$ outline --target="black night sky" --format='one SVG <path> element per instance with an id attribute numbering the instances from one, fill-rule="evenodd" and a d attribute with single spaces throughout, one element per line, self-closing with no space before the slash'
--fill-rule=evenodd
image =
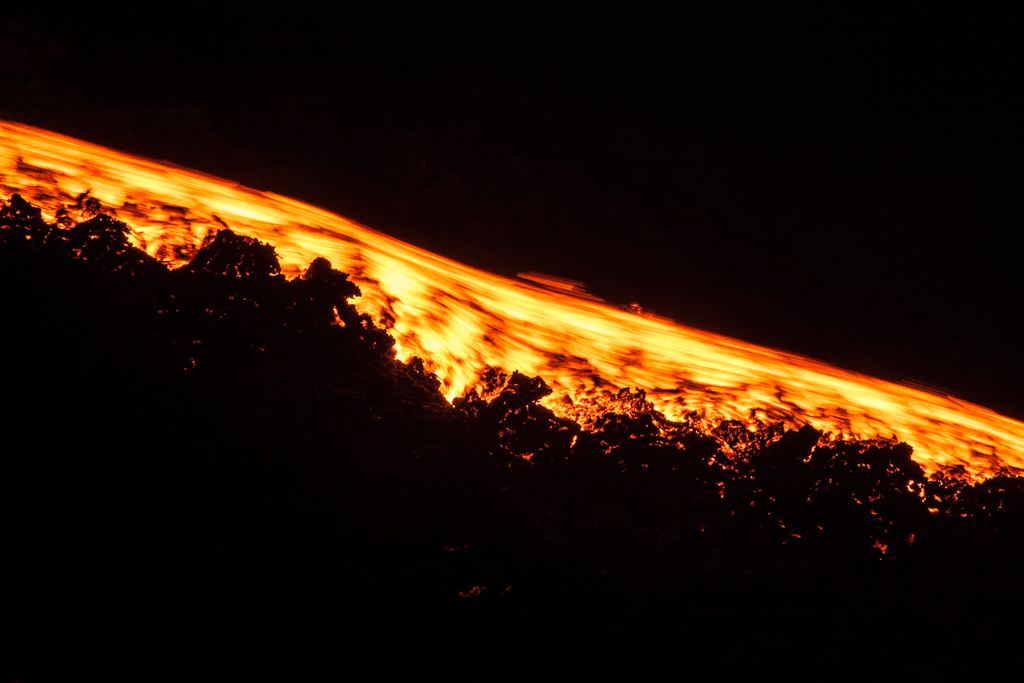
<path id="1" fill-rule="evenodd" d="M 1019 332 L 1022 321 L 1022 172 L 1020 11 L 995 12 L 938 2 L 878 7 L 715 3 L 713 8 L 627 7 L 618 5 L 413 8 L 375 3 L 372 8 L 315 9 L 300 3 L 248 3 L 231 13 L 182 2 L 159 17 L 142 8 L 118 14 L 87 7 L 59 14 L 28 8 L 6 16 L 0 43 L 0 116 L 176 163 L 310 202 L 463 262 L 508 276 L 531 269 L 584 281 L 589 290 L 615 304 L 637 303 L 689 325 L 804 354 L 894 381 L 912 377 L 1020 419 L 1024 418 Z"/>

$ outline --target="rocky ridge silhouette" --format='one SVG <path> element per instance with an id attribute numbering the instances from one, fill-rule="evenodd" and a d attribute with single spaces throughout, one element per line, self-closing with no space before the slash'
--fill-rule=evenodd
<path id="1" fill-rule="evenodd" d="M 618 390 L 584 428 L 537 403 L 549 390 L 542 379 L 494 368 L 469 392 L 449 405 L 421 361 L 398 362 L 390 336 L 352 306 L 359 288 L 320 258 L 298 279 L 283 278 L 272 247 L 224 230 L 209 238 L 185 267 L 172 271 L 129 243 L 130 227 L 94 207 L 76 220 L 66 210 L 51 224 L 16 194 L 0 210 L 0 244 L 7 396 L 2 482 L 8 558 L 4 594 L 4 673 L 12 680 L 66 680 L 87 675 L 154 680 L 201 672 L 304 675 L 371 662 L 384 671 L 443 666 L 457 677 L 519 678 L 549 654 L 596 673 L 674 675 L 681 671 L 871 668 L 947 677 L 976 671 L 971 651 L 1011 652 L 1015 631 L 1003 623 L 1022 607 L 1019 557 L 1024 535 L 1024 480 L 1008 472 L 975 484 L 953 469 L 927 478 L 904 443 L 835 440 L 809 427 L 794 431 L 764 422 L 669 422 L 638 391 Z"/>

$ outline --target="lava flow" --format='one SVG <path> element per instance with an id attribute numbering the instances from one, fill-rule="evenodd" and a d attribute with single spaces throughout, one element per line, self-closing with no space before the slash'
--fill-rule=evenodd
<path id="1" fill-rule="evenodd" d="M 808 423 L 839 438 L 898 439 L 914 446 L 914 459 L 929 471 L 961 464 L 972 477 L 989 477 L 1001 468 L 1024 469 L 1024 424 L 976 405 L 835 368 L 824 363 L 689 328 L 671 321 L 622 310 L 589 296 L 565 280 L 528 276 L 532 282 L 509 280 L 450 261 L 323 210 L 275 194 L 253 190 L 191 170 L 130 155 L 24 125 L 0 122 L 0 184 L 6 197 L 17 192 L 53 217 L 61 209 L 87 206 L 91 200 L 132 227 L 136 244 L 171 266 L 186 262 L 209 232 L 225 227 L 274 245 L 286 274 L 295 275 L 321 255 L 359 284 L 363 294 L 356 306 L 389 328 L 401 358 L 420 356 L 439 377 L 449 400 L 476 384 L 481 373 L 490 366 L 542 376 L 555 392 L 544 403 L 560 415 L 579 414 L 579 403 L 598 400 L 611 388 L 639 388 L 671 420 L 696 412 L 705 419 L 749 419 L 753 414 L 794 427 Z"/>

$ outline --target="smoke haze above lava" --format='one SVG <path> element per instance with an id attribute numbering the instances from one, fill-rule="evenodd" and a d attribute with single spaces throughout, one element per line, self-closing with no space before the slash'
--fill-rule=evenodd
<path id="1" fill-rule="evenodd" d="M 190 167 L 313 203 L 448 257 L 507 276 L 534 270 L 586 283 L 589 291 L 616 304 L 636 303 L 689 325 L 804 354 L 893 381 L 913 377 L 1018 419 L 1024 417 L 1019 388 L 1024 371 L 1017 349 L 1022 310 L 1019 106 L 1019 17 L 926 8 L 874 11 L 846 8 L 771 10 L 733 3 L 710 10 L 616 9 L 416 10 L 398 5 L 335 12 L 257 4 L 236 17 L 185 5 L 159 22 L 80 10 L 52 18 L 32 9 L 9 19 L 4 32 L 0 116 Z"/>

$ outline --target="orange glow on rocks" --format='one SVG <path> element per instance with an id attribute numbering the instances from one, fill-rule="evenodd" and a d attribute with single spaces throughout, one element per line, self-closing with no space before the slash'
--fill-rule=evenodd
<path id="1" fill-rule="evenodd" d="M 225 227 L 274 245 L 286 275 L 296 276 L 320 255 L 351 277 L 363 291 L 356 308 L 374 317 L 395 339 L 400 358 L 419 356 L 438 375 L 449 401 L 475 385 L 490 366 L 542 377 L 554 391 L 543 403 L 560 415 L 585 423 L 593 407 L 615 410 L 619 388 L 639 388 L 670 420 L 697 419 L 710 425 L 722 419 L 781 419 L 789 428 L 809 424 L 840 438 L 899 440 L 914 446 L 914 459 L 928 471 L 961 464 L 973 478 L 990 476 L 1002 468 L 1024 470 L 1024 424 L 974 404 L 842 370 L 821 362 L 689 328 L 669 320 L 617 308 L 585 293 L 579 283 L 534 273 L 515 281 L 475 270 L 397 240 L 329 212 L 275 194 L 253 190 L 191 170 L 134 156 L 19 124 L 0 122 L 0 182 L 6 199 L 15 192 L 42 209 L 49 220 L 57 219 L 59 211 L 106 211 L 131 226 L 136 244 L 171 266 L 186 263 L 207 234 Z"/>

